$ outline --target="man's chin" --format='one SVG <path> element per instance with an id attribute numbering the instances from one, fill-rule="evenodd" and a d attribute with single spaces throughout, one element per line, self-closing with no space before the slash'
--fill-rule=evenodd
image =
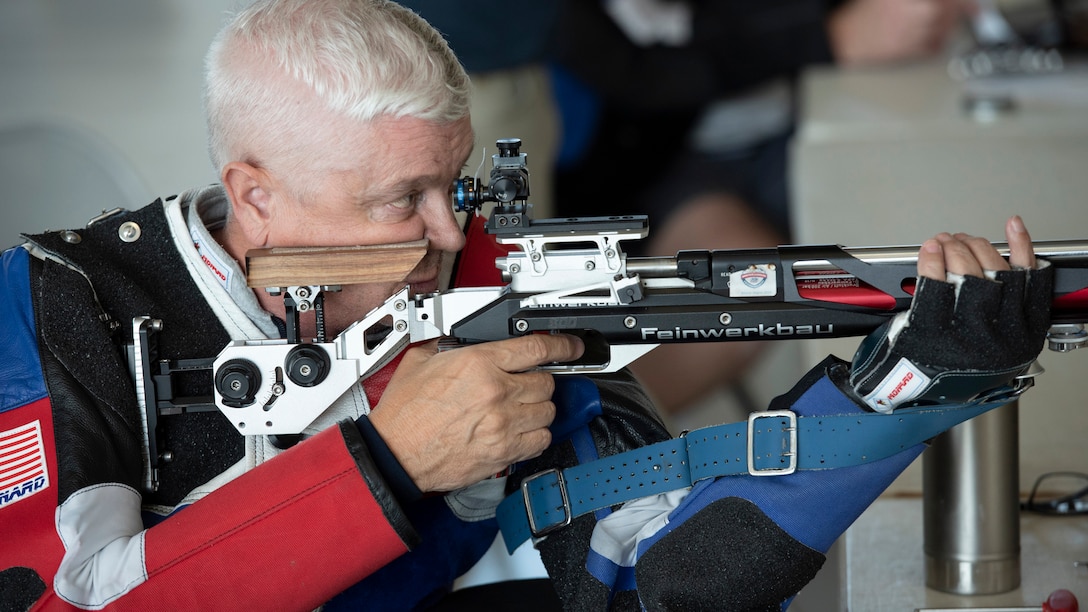
<path id="1" fill-rule="evenodd" d="M 431 251 L 407 279 L 411 296 L 435 293 L 445 284 L 443 279 L 448 279 L 450 266 L 447 264 L 455 258 L 441 251 Z"/>
<path id="2" fill-rule="evenodd" d="M 435 293 L 438 289 L 439 284 L 437 279 L 432 279 L 427 281 L 410 283 L 409 286 L 409 293 L 414 296 Z"/>

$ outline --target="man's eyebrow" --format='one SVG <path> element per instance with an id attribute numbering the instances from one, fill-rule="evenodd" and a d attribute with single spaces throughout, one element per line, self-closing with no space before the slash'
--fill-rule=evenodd
<path id="1" fill-rule="evenodd" d="M 417 175 L 406 177 L 387 186 L 382 188 L 379 193 L 386 196 L 398 196 L 404 193 L 415 191 L 420 191 L 446 181 L 443 175 L 436 173 L 431 174 Z"/>

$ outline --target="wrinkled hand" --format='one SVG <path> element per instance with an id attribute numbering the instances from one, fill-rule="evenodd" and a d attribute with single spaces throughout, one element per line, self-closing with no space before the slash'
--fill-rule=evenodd
<path id="1" fill-rule="evenodd" d="M 543 364 L 578 359 L 584 347 L 579 339 L 564 335 L 532 335 L 438 353 L 436 341 L 407 351 L 376 408 L 372 412 L 369 419 L 420 491 L 449 491 L 480 481 L 519 461 L 538 456 L 552 441 L 548 430 L 557 410 L 551 400 L 555 384 L 551 374 L 531 369 Z"/>
<path id="2" fill-rule="evenodd" d="M 963 0 L 851 0 L 836 10 L 828 21 L 829 36 L 835 59 L 840 65 L 855 66 L 918 59 L 937 53 L 949 38 L 959 19 L 967 12 L 969 5 Z"/>
<path id="3" fill-rule="evenodd" d="M 1018 216 L 1011 218 L 1005 228 L 1010 251 L 1008 263 L 986 239 L 960 234 L 941 234 L 923 244 L 918 257 L 919 280 L 911 308 L 895 317 L 864 340 L 854 357 L 849 383 L 854 394 L 870 408 L 884 413 L 906 403 L 964 402 L 1007 384 L 1030 365 L 1041 351 L 1050 320 L 1049 311 L 1052 297 L 1053 271 L 1046 262 L 1036 262 L 1029 234 Z"/>

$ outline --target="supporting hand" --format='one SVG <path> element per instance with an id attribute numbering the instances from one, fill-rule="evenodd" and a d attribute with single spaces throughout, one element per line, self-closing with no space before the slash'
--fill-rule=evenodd
<path id="1" fill-rule="evenodd" d="M 1011 261 L 1006 262 L 988 240 L 963 234 L 941 234 L 922 245 L 918 259 L 919 282 L 910 310 L 899 314 L 864 340 L 855 354 L 849 384 L 855 396 L 872 409 L 886 413 L 905 403 L 936 403 L 968 401 L 990 390 L 1004 386 L 1032 363 L 1042 349 L 1049 323 L 1053 273 L 1048 264 L 1035 259 L 1029 235 L 1019 217 L 1014 217 L 1005 225 Z"/>

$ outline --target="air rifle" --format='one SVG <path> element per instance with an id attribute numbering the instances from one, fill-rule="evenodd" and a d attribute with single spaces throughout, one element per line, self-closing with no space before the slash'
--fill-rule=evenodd
<path id="1" fill-rule="evenodd" d="M 231 341 L 215 358 L 178 363 L 156 359 L 150 339 L 158 323 L 143 316 L 133 322 L 137 388 L 147 425 L 149 488 L 159 459 L 154 430 L 159 416 L 194 410 L 220 410 L 242 435 L 297 435 L 356 382 L 378 370 L 409 344 L 442 337 L 442 348 L 506 339 L 534 333 L 571 333 L 583 338 L 588 349 L 579 361 L 544 366 L 557 374 L 616 372 L 661 344 L 676 343 L 814 339 L 865 335 L 910 305 L 916 272 L 918 246 L 848 248 L 839 246 L 783 246 L 765 249 L 681 251 L 674 257 L 627 257 L 622 243 L 646 237 L 649 228 L 645 215 L 534 220 L 528 200 L 528 169 L 519 139 L 499 140 L 488 184 L 467 176 L 453 183 L 454 209 L 477 215 L 486 202 L 495 202 L 484 229 L 511 251 L 495 260 L 505 285 L 457 288 L 424 295 L 411 295 L 407 286 L 331 340 L 323 330 L 323 294 L 346 284 L 404 279 L 426 252 L 426 242 L 358 248 L 268 249 L 247 256 L 248 285 L 284 296 L 288 338 Z M 1079 348 L 1088 338 L 1088 242 L 1035 242 L 1035 252 L 1057 270 L 1048 347 L 1061 352 Z M 173 399 L 168 388 L 175 372 L 210 368 L 214 381 L 214 398 Z M 299 338 L 299 313 L 314 310 L 318 323 L 316 339 Z M 1007 257 L 1007 245 L 995 244 Z"/>

